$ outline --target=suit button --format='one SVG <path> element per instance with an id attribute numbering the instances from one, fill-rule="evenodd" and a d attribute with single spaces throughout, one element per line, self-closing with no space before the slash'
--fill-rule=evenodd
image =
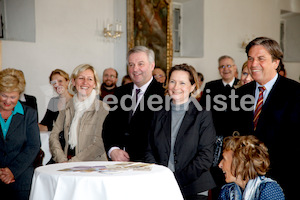
<path id="1" fill-rule="evenodd" d="M 176 159 L 174 162 L 174 164 L 177 164 L 178 163 Z"/>

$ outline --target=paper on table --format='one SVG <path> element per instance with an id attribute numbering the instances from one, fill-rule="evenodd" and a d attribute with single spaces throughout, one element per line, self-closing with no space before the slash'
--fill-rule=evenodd
<path id="1" fill-rule="evenodd" d="M 69 168 L 67 168 L 59 170 L 57 171 L 74 172 L 98 172 L 117 171 L 127 171 L 131 170 L 136 171 L 150 171 L 152 170 L 152 166 L 150 166 L 154 164 L 141 163 L 131 162 L 122 162 L 124 163 L 112 164 L 114 165 L 98 166 L 77 166 Z"/>

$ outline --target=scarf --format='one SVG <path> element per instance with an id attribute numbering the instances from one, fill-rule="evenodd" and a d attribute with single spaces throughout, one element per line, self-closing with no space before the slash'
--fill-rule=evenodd
<path id="1" fill-rule="evenodd" d="M 86 110 L 91 107 L 96 97 L 96 91 L 94 90 L 92 90 L 91 94 L 83 101 L 79 101 L 78 96 L 78 94 L 74 95 L 73 100 L 73 102 L 75 110 L 75 114 L 72 120 L 71 125 L 69 132 L 69 139 L 68 143 L 69 143 L 71 149 L 73 149 L 76 147 L 77 143 L 77 133 L 78 129 L 79 121 Z"/>
<path id="2" fill-rule="evenodd" d="M 259 189 L 260 184 L 270 182 L 274 182 L 274 180 L 267 178 L 263 176 L 258 176 L 254 179 L 251 179 L 249 180 L 243 193 L 242 193 L 241 189 L 236 183 L 227 184 L 231 186 L 228 187 L 229 193 L 229 199 L 232 200 L 256 200 L 259 198 L 260 192 L 260 187 Z M 225 187 L 227 185 L 226 183 Z"/>

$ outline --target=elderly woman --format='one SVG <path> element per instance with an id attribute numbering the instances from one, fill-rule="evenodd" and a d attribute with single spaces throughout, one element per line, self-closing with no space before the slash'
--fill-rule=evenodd
<path id="1" fill-rule="evenodd" d="M 22 106 L 18 100 L 20 95 L 25 90 L 25 81 L 19 70 L 13 69 L 5 69 L 0 72 L 0 122 L 1 126 L 0 141 L 0 190 L 1 198 L 16 199 L 21 200 L 30 198 L 29 197 L 30 190 L 34 168 L 33 163 L 40 149 L 40 142 L 39 131 L 37 123 L 37 111 L 27 106 Z"/>
<path id="2" fill-rule="evenodd" d="M 171 98 L 171 109 L 163 109 L 154 114 L 151 129 L 149 135 L 149 145 L 146 154 L 146 160 L 147 162 L 160 164 L 166 166 L 173 172 L 182 191 L 185 199 L 191 200 L 194 199 L 208 199 L 208 190 L 212 189 L 215 185 L 214 181 L 209 171 L 212 164 L 215 138 L 216 137 L 211 114 L 210 112 L 200 109 L 198 110 L 195 104 L 199 105 L 197 100 L 192 96 L 199 88 L 197 74 L 194 68 L 186 64 L 183 64 L 172 67 L 169 73 L 167 84 L 167 91 Z"/>
<path id="3" fill-rule="evenodd" d="M 96 72 L 94 68 L 86 63 L 75 68 L 71 76 L 71 82 L 69 85 L 69 91 L 74 93 L 74 97 L 66 104 L 65 110 L 60 111 L 50 136 L 50 148 L 54 161 L 59 163 L 64 162 L 91 161 L 103 161 L 107 159 L 102 139 L 102 124 L 108 113 L 109 106 L 97 99 L 97 94 L 99 90 L 100 86 L 99 80 Z M 59 139 L 59 133 L 64 130 L 64 136 L 66 143 L 65 147 L 62 149 Z"/>
<path id="4" fill-rule="evenodd" d="M 223 154 L 223 158 L 219 164 L 219 166 L 222 170 L 225 176 L 225 180 L 228 184 L 224 185 L 222 188 L 219 196 L 219 200 L 281 200 L 285 199 L 283 192 L 277 182 L 269 178 L 266 178 L 265 175 L 268 170 L 270 163 L 268 151 L 267 147 L 254 136 L 250 135 L 248 136 L 229 136 L 224 139 Z"/>
<path id="5" fill-rule="evenodd" d="M 69 74 L 64 71 L 60 69 L 54 69 L 56 70 L 52 71 L 49 77 L 50 84 L 52 85 L 55 91 L 58 95 L 57 97 L 54 97 L 50 99 L 47 110 L 43 119 L 39 125 L 40 131 L 52 131 L 53 125 L 53 124 L 56 120 L 60 110 L 66 109 L 65 108 L 66 104 L 72 97 L 68 90 L 69 80 Z"/>

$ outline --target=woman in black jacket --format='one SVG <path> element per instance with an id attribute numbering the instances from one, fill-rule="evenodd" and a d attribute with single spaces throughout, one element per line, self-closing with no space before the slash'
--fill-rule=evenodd
<path id="1" fill-rule="evenodd" d="M 212 164 L 215 138 L 215 130 L 213 124 L 211 113 L 202 109 L 195 98 L 190 96 L 198 90 L 197 73 L 193 67 L 185 64 L 175 66 L 170 70 L 167 83 L 167 91 L 171 98 L 170 106 L 167 106 L 163 109 L 155 113 L 149 135 L 149 143 L 145 158 L 147 162 L 160 164 L 166 166 L 173 171 L 185 199 L 208 199 L 208 190 L 216 186 L 209 170 Z"/>

